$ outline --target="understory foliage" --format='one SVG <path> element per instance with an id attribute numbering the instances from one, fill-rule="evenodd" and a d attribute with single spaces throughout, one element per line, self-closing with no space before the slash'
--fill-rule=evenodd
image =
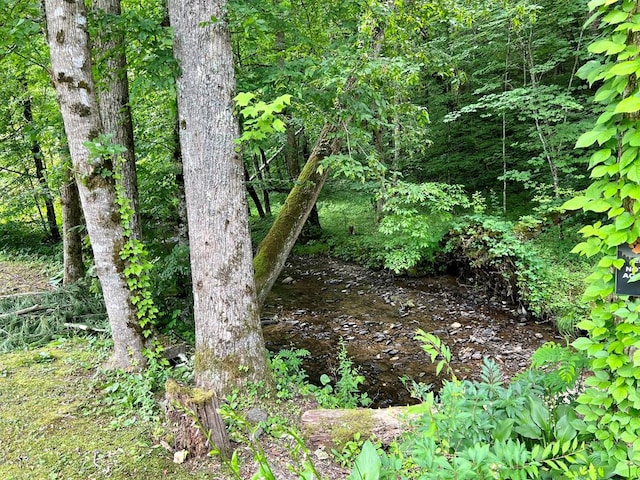
<path id="1" fill-rule="evenodd" d="M 378 229 L 383 235 L 384 262 L 385 266 L 396 272 L 412 269 L 422 262 L 431 262 L 436 254 L 440 242 L 449 228 L 455 212 L 470 206 L 470 201 L 461 186 L 435 183 L 416 184 L 407 182 L 396 182 L 396 184 L 386 189 L 381 196 L 384 205 L 383 209 L 384 215 Z"/>
<path id="2" fill-rule="evenodd" d="M 596 56 L 579 70 L 578 74 L 591 84 L 600 83 L 594 99 L 605 107 L 593 129 L 583 134 L 577 141 L 577 148 L 595 147 L 589 165 L 593 182 L 582 194 L 568 201 L 563 207 L 573 210 L 579 209 L 600 214 L 598 221 L 581 229 L 586 239 L 573 250 L 585 256 L 602 256 L 589 278 L 585 298 L 591 305 L 591 316 L 577 324 L 588 335 L 573 342 L 573 346 L 588 355 L 593 375 L 586 380 L 587 390 L 579 397 L 577 411 L 584 419 L 583 432 L 594 436 L 598 441 L 593 444 L 593 462 L 606 468 L 608 474 L 624 478 L 639 478 L 640 471 L 640 298 L 615 294 L 615 272 L 625 267 L 625 258 L 618 258 L 618 246 L 636 247 L 640 238 L 640 130 L 640 92 L 638 81 L 640 70 L 640 13 L 638 3 L 633 1 L 592 0 L 589 4 L 594 13 L 589 22 L 597 22 L 601 37 L 589 46 L 589 51 Z M 635 258 L 631 262 L 632 282 L 639 280 Z"/>
<path id="3" fill-rule="evenodd" d="M 574 298 L 575 291 L 581 290 L 582 282 L 568 270 L 568 262 L 558 262 L 557 258 L 550 259 L 541 254 L 546 245 L 537 243 L 518 234 L 524 227 L 523 221 L 516 223 L 485 214 L 474 214 L 460 218 L 447 234 L 445 249 L 447 261 L 466 283 L 481 285 L 498 298 L 508 299 L 512 303 L 518 305 L 523 314 L 530 313 L 539 318 L 554 318 L 561 330 L 568 332 L 572 331 L 576 322 L 585 315 L 585 306 L 578 298 Z"/>
<path id="4" fill-rule="evenodd" d="M 570 403 L 547 401 L 556 390 L 546 389 L 540 375 L 522 375 L 509 383 L 504 380 L 496 363 L 485 359 L 479 381 L 457 380 L 454 375 L 451 380 L 445 381 L 437 396 L 432 392 L 420 394 L 421 404 L 409 408 L 408 413 L 413 416 L 407 433 L 386 452 L 374 448 L 371 442 L 365 442 L 350 479 L 471 479 L 554 479 L 558 478 L 585 479 L 601 478 L 602 473 L 590 461 L 590 446 L 593 436 L 583 431 L 583 423 Z M 447 369 L 452 355 L 447 346 L 436 337 L 424 332 L 418 332 L 418 338 L 432 361 L 439 359 L 438 370 Z M 369 471 L 366 475 L 361 472 L 361 468 Z"/>

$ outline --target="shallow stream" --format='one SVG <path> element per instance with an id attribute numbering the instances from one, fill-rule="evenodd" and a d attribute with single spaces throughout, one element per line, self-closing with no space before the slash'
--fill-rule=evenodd
<path id="1" fill-rule="evenodd" d="M 418 278 L 398 278 L 385 271 L 375 271 L 327 257 L 291 257 L 266 301 L 263 311 L 264 334 L 267 348 L 273 352 L 286 348 L 303 348 L 311 353 L 304 365 L 312 382 L 316 384 L 323 373 L 333 376 L 337 367 L 337 358 L 341 340 L 345 343 L 348 353 L 366 379 L 364 389 L 374 401 L 373 406 L 401 405 L 414 402 L 398 377 L 408 377 L 418 382 L 438 385 L 435 368 L 414 337 L 417 329 L 433 333 L 442 339 L 452 350 L 452 366 L 458 378 L 475 378 L 479 375 L 483 357 L 494 358 L 507 378 L 528 367 L 531 354 L 544 342 L 561 338 L 550 322 L 536 322 L 505 302 L 485 295 L 478 289 L 462 283 L 452 276 L 442 276 Z"/>

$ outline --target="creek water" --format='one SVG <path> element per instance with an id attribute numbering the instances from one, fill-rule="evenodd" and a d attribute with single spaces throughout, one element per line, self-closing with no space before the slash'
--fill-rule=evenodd
<path id="1" fill-rule="evenodd" d="M 507 379 L 525 369 L 533 352 L 544 342 L 561 339 L 551 322 L 536 322 L 517 308 L 499 299 L 487 297 L 480 289 L 462 283 L 453 276 L 437 276 L 418 278 L 396 277 L 385 271 L 375 271 L 327 257 L 306 257 L 291 257 L 265 303 L 263 310 L 264 335 L 267 348 L 275 352 L 288 348 L 303 348 L 311 353 L 303 364 L 312 383 L 318 384 L 322 373 L 334 377 L 338 364 L 337 356 L 342 342 L 366 381 L 362 388 L 372 399 L 375 407 L 415 403 L 399 377 L 405 377 L 437 387 L 441 380 L 435 376 L 435 366 L 414 337 L 418 328 L 436 335 L 452 350 L 452 366 L 458 378 L 478 378 L 484 357 L 495 359 Z"/>

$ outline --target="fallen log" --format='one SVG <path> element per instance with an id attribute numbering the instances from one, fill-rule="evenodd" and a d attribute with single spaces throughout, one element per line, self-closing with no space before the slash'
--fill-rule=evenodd
<path id="1" fill-rule="evenodd" d="M 374 438 L 386 447 L 395 439 L 408 429 L 411 421 L 426 411 L 426 405 L 410 406 L 392 407 L 380 409 L 368 409 L 364 408 L 352 409 L 315 409 L 304 412 L 301 419 L 301 426 L 304 437 L 312 448 L 323 446 L 330 449 L 342 445 L 353 439 L 354 434 L 359 433 L 362 439 Z"/>
<path id="2" fill-rule="evenodd" d="M 63 324 L 65 327 L 70 328 L 77 329 L 90 332 L 101 333 L 108 333 L 109 330 L 107 329 L 92 327 L 86 324 L 74 323 L 67 322 Z"/>

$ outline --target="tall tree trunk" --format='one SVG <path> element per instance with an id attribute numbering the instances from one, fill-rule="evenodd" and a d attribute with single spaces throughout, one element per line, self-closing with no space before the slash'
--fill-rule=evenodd
<path id="1" fill-rule="evenodd" d="M 339 151 L 341 143 L 338 138 L 331 138 L 336 129 L 333 124 L 326 124 L 323 128 L 316 144 L 295 185 L 289 194 L 279 214 L 267 235 L 259 246 L 253 261 L 255 272 L 255 279 L 259 305 L 263 304 L 266 297 L 275 282 L 309 215 L 315 203 L 327 177 L 327 170 L 319 174 L 318 167 L 324 158 Z"/>
<path id="2" fill-rule="evenodd" d="M 63 217 L 63 285 L 69 285 L 83 278 L 85 272 L 82 253 L 82 240 L 80 230 L 82 223 L 82 216 L 78 189 L 71 168 L 66 167 L 65 170 L 65 177 L 61 189 L 62 219 Z"/>
<path id="3" fill-rule="evenodd" d="M 47 180 L 45 176 L 45 169 L 42 157 L 42 151 L 39 143 L 34 133 L 32 133 L 33 137 L 31 141 L 31 150 L 35 168 L 36 176 L 41 192 L 41 197 L 44 201 L 47 220 L 47 224 L 50 240 L 56 243 L 60 241 L 61 238 L 54 207 L 53 200 L 53 196 L 49 188 Z M 32 104 L 27 85 L 26 80 L 23 81 L 26 96 L 23 105 L 23 115 L 25 120 L 32 130 L 34 126 L 33 119 Z"/>
<path id="4" fill-rule="evenodd" d="M 122 226 L 112 177 L 103 175 L 105 171 L 114 169 L 109 158 L 92 159 L 85 143 L 96 139 L 102 132 L 102 128 L 92 75 L 90 44 L 87 32 L 87 17 L 84 0 L 45 0 L 48 44 L 50 48 L 52 80 L 56 89 L 87 227 L 92 246 L 97 273 L 101 283 L 114 343 L 114 353 L 109 363 L 111 367 L 138 368 L 145 364 L 143 353 L 143 337 L 124 274 L 125 263 L 120 259 L 120 253 L 125 243 L 124 231 Z"/>
<path id="5" fill-rule="evenodd" d="M 93 5 L 96 12 L 106 15 L 99 23 L 99 27 L 95 45 L 97 49 L 97 58 L 103 62 L 100 70 L 103 74 L 98 90 L 98 100 L 104 133 L 113 135 L 112 142 L 125 147 L 126 151 L 122 153 L 119 167 L 120 173 L 120 181 L 124 189 L 125 194 L 134 212 L 131 218 L 130 225 L 133 239 L 141 239 L 141 231 L 133 130 L 129 98 L 129 88 L 127 72 L 127 64 L 124 41 L 124 34 L 113 18 L 121 16 L 121 9 L 120 0 L 94 0 Z"/>
<path id="6" fill-rule="evenodd" d="M 234 141 L 238 134 L 237 122 L 233 115 L 235 80 L 230 38 L 224 15 L 226 0 L 169 0 L 170 23 L 174 29 L 174 53 L 181 67 L 181 73 L 177 80 L 178 108 L 189 230 L 196 331 L 195 378 L 197 386 L 223 396 L 249 381 L 270 380 L 253 279 L 252 256 L 242 162 L 237 153 Z"/>

